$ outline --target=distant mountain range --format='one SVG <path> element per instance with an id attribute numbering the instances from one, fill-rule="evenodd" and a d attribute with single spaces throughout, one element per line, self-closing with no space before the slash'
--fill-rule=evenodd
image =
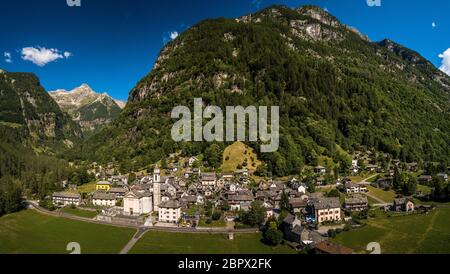
<path id="1" fill-rule="evenodd" d="M 70 91 L 64 90 L 58 90 L 49 92 L 50 96 L 53 98 L 63 111 L 68 113 L 74 121 L 78 122 L 85 133 L 93 132 L 110 123 L 120 114 L 121 109 L 125 107 L 126 103 L 118 100 L 115 100 L 106 93 L 100 94 L 92 90 L 87 84 L 84 84 Z"/>

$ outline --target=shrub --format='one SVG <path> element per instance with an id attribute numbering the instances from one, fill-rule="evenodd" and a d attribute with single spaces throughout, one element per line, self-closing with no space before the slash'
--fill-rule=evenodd
<path id="1" fill-rule="evenodd" d="M 220 219 L 222 215 L 221 212 L 217 211 L 215 211 L 212 215 L 212 220 L 216 221 Z"/>

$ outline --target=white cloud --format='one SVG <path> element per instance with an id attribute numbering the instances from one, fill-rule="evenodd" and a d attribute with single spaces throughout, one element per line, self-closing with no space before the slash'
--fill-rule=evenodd
<path id="1" fill-rule="evenodd" d="M 10 52 L 4 52 L 5 62 L 10 63 L 12 63 L 12 57 Z"/>
<path id="2" fill-rule="evenodd" d="M 46 65 L 59 59 L 68 59 L 73 54 L 67 51 L 63 53 L 57 49 L 48 49 L 44 47 L 37 47 L 39 48 L 31 47 L 27 47 L 22 49 L 21 54 L 23 60 L 31 62 L 38 66 L 42 67 Z"/>
<path id="3" fill-rule="evenodd" d="M 437 27 L 437 24 L 434 22 L 432 22 L 432 27 L 435 28 Z"/>
<path id="4" fill-rule="evenodd" d="M 170 37 L 172 40 L 176 39 L 179 35 L 180 34 L 176 31 L 174 31 L 170 33 Z"/>
<path id="5" fill-rule="evenodd" d="M 450 48 L 446 50 L 446 51 L 439 55 L 439 59 L 440 57 L 442 60 L 442 65 L 440 66 L 440 70 L 449 75 L 450 75 Z"/>
<path id="6" fill-rule="evenodd" d="M 66 59 L 72 56 L 73 54 L 71 52 L 65 51 L 64 54 L 64 56 Z"/>

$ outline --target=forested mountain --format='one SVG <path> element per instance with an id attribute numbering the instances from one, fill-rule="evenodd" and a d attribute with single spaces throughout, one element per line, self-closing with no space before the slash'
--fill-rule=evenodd
<path id="1" fill-rule="evenodd" d="M 70 146 L 74 141 L 78 140 L 82 137 L 82 133 L 78 125 L 72 121 L 70 117 L 61 110 L 40 84 L 39 80 L 35 75 L 27 73 L 11 73 L 1 70 L 0 73 L 0 125 L 2 133 L 1 140 L 4 141 L 21 143 L 31 148 L 41 150 L 45 150 L 63 146 Z"/>
<path id="2" fill-rule="evenodd" d="M 191 143 L 175 143 L 170 137 L 171 126 L 175 121 L 170 118 L 172 108 L 179 105 L 192 106 L 194 97 L 203 98 L 205 104 L 222 106 L 256 105 L 281 107 L 281 139 L 279 152 L 259 155 L 274 175 L 296 174 L 304 164 L 316 165 L 319 155 L 331 156 L 343 169 L 350 160 L 342 154 L 340 147 L 347 151 L 358 149 L 376 149 L 406 161 L 448 161 L 450 156 L 450 79 L 417 53 L 389 40 L 374 43 L 357 31 L 340 23 L 336 18 L 320 8 L 309 6 L 293 9 L 281 6 L 273 6 L 254 14 L 235 19 L 206 20 L 194 26 L 163 48 L 153 70 L 137 84 L 130 94 L 128 105 L 115 122 L 91 138 L 80 151 L 73 151 L 74 155 L 102 162 L 116 160 L 128 169 L 148 165 L 177 150 L 181 150 L 187 155 L 202 153 L 208 155 L 220 153 L 227 144 Z M 250 144 L 257 148 L 259 144 Z"/>
<path id="3" fill-rule="evenodd" d="M 120 114 L 121 110 L 124 106 L 123 102 L 117 101 L 117 102 L 106 93 L 102 94 L 95 93 L 86 83 L 70 91 L 60 90 L 50 92 L 50 96 L 56 101 L 63 111 L 67 112 L 77 123 L 79 123 L 85 133 L 93 132 L 112 122 Z"/>
<path id="4" fill-rule="evenodd" d="M 37 77 L 28 73 L 10 73 L 0 69 L 0 211 L 0 215 L 16 211 L 21 205 L 22 196 L 25 189 L 30 194 L 38 194 L 38 198 L 43 198 L 50 192 L 61 188 L 61 181 L 68 178 L 73 171 L 66 162 L 49 155 L 55 154 L 81 140 L 82 134 L 80 127 L 66 114 L 61 111 L 59 107 L 41 86 Z"/>

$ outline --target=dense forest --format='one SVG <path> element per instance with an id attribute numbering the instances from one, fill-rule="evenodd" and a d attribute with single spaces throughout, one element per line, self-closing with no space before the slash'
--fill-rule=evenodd
<path id="1" fill-rule="evenodd" d="M 387 153 L 406 162 L 448 162 L 450 155 L 449 78 L 417 53 L 389 40 L 373 43 L 353 29 L 343 25 L 327 12 L 315 7 L 305 7 L 295 10 L 280 6 L 274 6 L 252 15 L 236 19 L 217 19 L 200 22 L 171 42 L 162 50 L 153 70 L 131 91 L 129 103 L 116 122 L 91 138 L 81 146 L 67 155 L 68 159 L 90 159 L 99 162 L 118 161 L 124 170 L 131 170 L 149 165 L 176 151 L 182 151 L 184 155 L 204 154 L 207 166 L 219 168 L 221 153 L 228 143 L 175 143 L 170 137 L 170 129 L 175 121 L 170 118 L 172 108 L 179 105 L 193 107 L 193 98 L 203 98 L 205 105 L 230 106 L 280 106 L 281 139 L 279 152 L 258 155 L 266 164 L 261 168 L 276 176 L 296 174 L 306 165 L 315 165 L 321 156 L 329 156 L 344 169 L 350 164 L 347 152 L 358 150 L 374 150 Z M 258 151 L 259 143 L 248 143 Z"/>
<path id="2" fill-rule="evenodd" d="M 67 148 L 67 144 L 80 141 L 81 131 L 77 125 L 64 113 L 41 86 L 37 77 L 27 73 L 10 73 L 0 70 L 0 77 L 0 201 L 0 215 L 16 211 L 22 207 L 22 197 L 27 194 L 31 198 L 43 199 L 54 191 L 62 189 L 62 182 L 69 179 L 77 183 L 78 179 L 75 175 L 79 173 L 85 173 L 84 169 L 71 168 L 67 162 L 58 158 L 56 154 Z"/>
<path id="3" fill-rule="evenodd" d="M 56 157 L 43 154 L 37 154 L 33 151 L 16 142 L 9 142 L 0 139 L 0 215 L 7 213 L 15 212 L 22 207 L 22 197 L 26 194 L 28 198 L 41 199 L 45 199 L 54 192 L 62 190 L 64 186 L 62 182 L 66 181 L 74 184 L 81 185 L 90 182 L 93 178 L 87 172 L 87 168 L 82 166 L 76 167 L 71 167 L 67 162 Z"/>

